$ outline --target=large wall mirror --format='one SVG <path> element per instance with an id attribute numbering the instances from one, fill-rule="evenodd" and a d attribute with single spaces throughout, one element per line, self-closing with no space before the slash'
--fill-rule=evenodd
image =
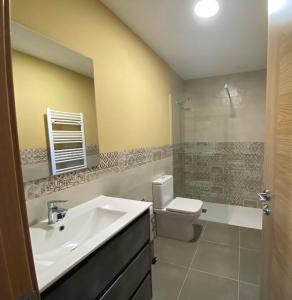
<path id="1" fill-rule="evenodd" d="M 34 180 L 83 168 L 96 166 L 98 162 L 98 139 L 94 83 L 93 61 L 89 58 L 66 47 L 19 24 L 12 22 L 11 27 L 12 53 L 13 76 L 19 141 L 24 181 Z"/>

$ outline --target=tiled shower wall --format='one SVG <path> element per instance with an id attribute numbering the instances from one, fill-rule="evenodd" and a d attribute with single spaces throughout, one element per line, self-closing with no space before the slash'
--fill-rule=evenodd
<path id="1" fill-rule="evenodd" d="M 216 143 L 208 142 L 199 142 L 195 143 L 187 143 L 174 146 L 174 169 L 175 191 L 176 196 L 183 196 L 189 198 L 200 199 L 204 201 L 238 205 L 252 207 L 257 207 L 257 198 L 256 193 L 263 189 L 263 152 L 264 148 L 262 142 L 220 142 Z"/>
<path id="2" fill-rule="evenodd" d="M 263 168 L 265 105 L 266 75 L 265 70 L 185 81 L 183 84 L 184 88 L 184 103 L 176 106 L 180 111 L 180 120 L 175 120 L 173 126 L 181 129 L 180 141 L 175 138 L 174 155 L 174 166 L 175 192 L 176 196 L 182 196 L 200 199 L 204 201 L 223 203 L 256 207 L 258 203 L 256 193 L 263 189 Z M 224 87 L 227 82 L 231 95 L 231 102 L 228 98 Z"/>

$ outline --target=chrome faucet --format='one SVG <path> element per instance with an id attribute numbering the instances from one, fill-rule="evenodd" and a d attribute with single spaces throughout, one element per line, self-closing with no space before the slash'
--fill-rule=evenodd
<path id="1" fill-rule="evenodd" d="M 67 209 L 57 207 L 57 203 L 64 203 L 68 201 L 64 200 L 54 200 L 52 201 L 48 201 L 48 224 L 54 224 L 63 219 L 64 219 L 65 216 L 67 212 Z"/>

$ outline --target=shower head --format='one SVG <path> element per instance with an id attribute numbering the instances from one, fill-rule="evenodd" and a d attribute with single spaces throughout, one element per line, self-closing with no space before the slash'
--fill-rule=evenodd
<path id="1" fill-rule="evenodd" d="M 186 103 L 187 102 L 191 102 L 192 101 L 192 97 L 184 97 L 182 100 L 176 101 L 177 106 L 178 105 L 182 105 Z"/>
<path id="2" fill-rule="evenodd" d="M 192 98 L 190 97 L 185 97 L 181 100 L 176 102 L 176 103 L 180 109 L 186 111 L 190 111 L 191 109 L 191 107 L 185 107 L 185 104 L 188 102 L 192 101 Z"/>

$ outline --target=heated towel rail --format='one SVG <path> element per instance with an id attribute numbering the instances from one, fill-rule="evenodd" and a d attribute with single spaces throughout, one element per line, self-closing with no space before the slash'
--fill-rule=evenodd
<path id="1" fill-rule="evenodd" d="M 56 175 L 68 172 L 82 169 L 87 167 L 86 152 L 83 117 L 83 113 L 77 113 L 58 111 L 48 108 L 47 111 L 48 135 L 49 139 L 52 175 Z"/>

